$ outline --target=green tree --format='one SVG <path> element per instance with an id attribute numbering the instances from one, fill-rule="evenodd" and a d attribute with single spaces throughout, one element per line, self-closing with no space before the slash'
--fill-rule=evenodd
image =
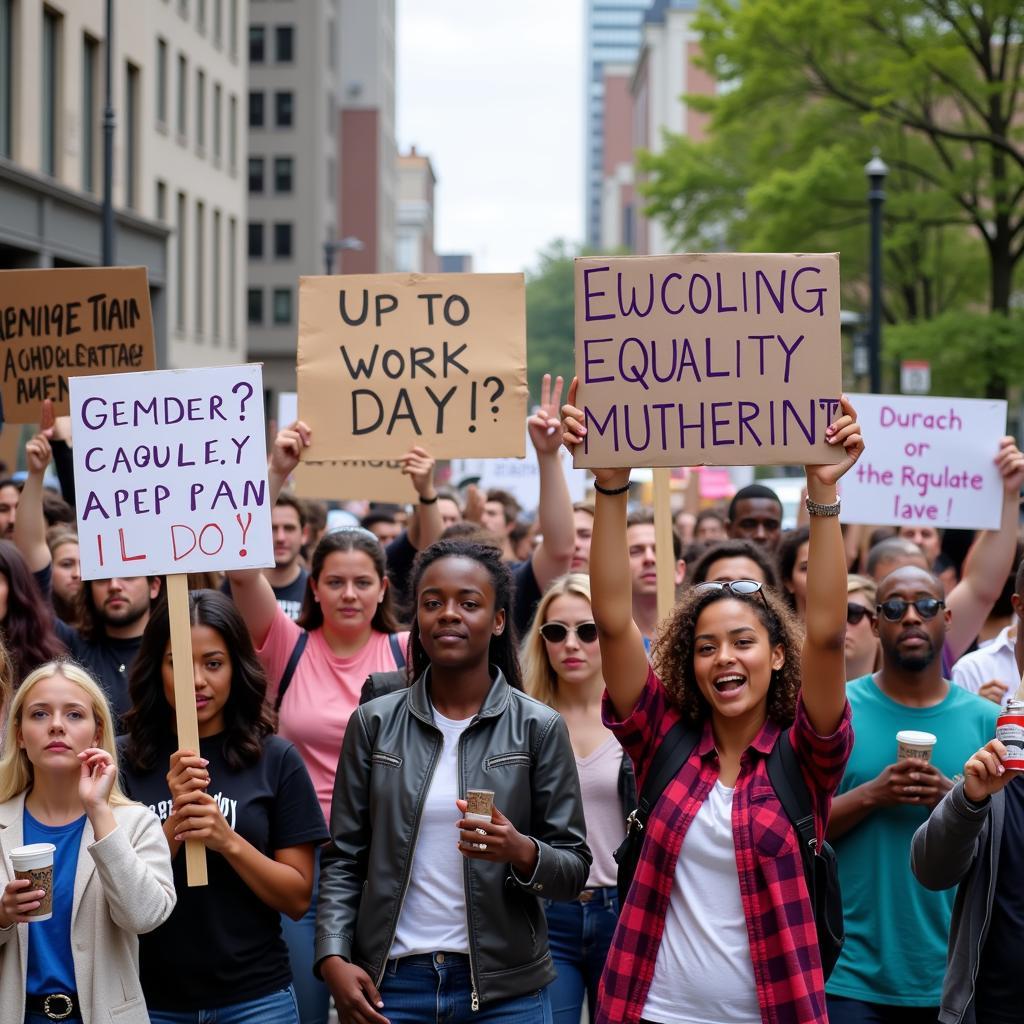
<path id="1" fill-rule="evenodd" d="M 562 238 L 552 242 L 539 253 L 536 268 L 528 273 L 526 288 L 528 354 L 528 379 L 532 403 L 539 401 L 541 379 L 544 373 L 561 374 L 568 382 L 574 373 L 574 275 L 573 260 L 579 251 Z"/>

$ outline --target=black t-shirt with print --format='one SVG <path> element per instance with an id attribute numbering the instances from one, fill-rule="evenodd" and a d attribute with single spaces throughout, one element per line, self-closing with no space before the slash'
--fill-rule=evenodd
<path id="1" fill-rule="evenodd" d="M 140 936 L 140 976 L 147 1005 L 154 1010 L 185 1011 L 215 1008 L 258 998 L 288 986 L 292 979 L 286 946 L 282 938 L 279 913 L 262 902 L 222 856 L 207 849 L 208 887 L 187 886 L 184 850 L 180 850 L 173 863 L 177 903 L 169 919 L 153 932 Z M 274 735 L 266 739 L 262 757 L 253 765 L 238 771 L 229 768 L 223 754 L 222 734 L 200 741 L 200 755 L 209 761 L 210 785 L 206 791 L 218 801 L 229 825 L 260 852 L 271 857 L 278 850 L 308 843 L 319 845 L 329 836 L 309 774 L 292 743 Z M 170 814 L 172 802 L 165 777 L 174 748 L 168 745 L 160 754 L 154 771 L 138 774 L 121 757 L 124 786 L 131 798 L 151 807 L 163 823 Z"/>

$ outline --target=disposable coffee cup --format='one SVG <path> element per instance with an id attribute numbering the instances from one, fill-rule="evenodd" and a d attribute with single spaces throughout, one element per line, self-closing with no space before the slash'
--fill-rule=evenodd
<path id="1" fill-rule="evenodd" d="M 467 820 L 491 821 L 493 813 L 494 790 L 470 789 L 467 793 L 467 812 L 465 816 Z M 486 844 L 475 844 L 478 850 L 486 850 Z M 479 829 L 475 830 L 482 835 L 487 835 L 486 830 Z"/>
<path id="2" fill-rule="evenodd" d="M 56 846 L 49 843 L 40 843 L 15 848 L 9 853 L 16 879 L 27 879 L 31 882 L 29 891 L 44 890 L 45 894 L 41 899 L 39 907 L 25 915 L 35 922 L 50 920 L 52 915 L 53 863 Z"/>
<path id="3" fill-rule="evenodd" d="M 912 730 L 904 730 L 897 733 L 897 759 L 916 759 L 928 764 L 931 760 L 932 752 L 937 740 L 936 735 L 927 732 Z"/>

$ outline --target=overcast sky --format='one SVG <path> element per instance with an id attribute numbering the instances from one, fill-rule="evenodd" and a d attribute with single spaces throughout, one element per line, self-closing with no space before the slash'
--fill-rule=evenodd
<path id="1" fill-rule="evenodd" d="M 436 251 L 473 253 L 477 272 L 519 271 L 533 265 L 537 251 L 558 236 L 577 242 L 583 235 L 583 0 L 514 0 L 508 4 L 471 0 L 397 0 L 397 136 L 402 152 L 414 143 L 420 153 L 430 156 L 438 182 L 436 197 Z"/>

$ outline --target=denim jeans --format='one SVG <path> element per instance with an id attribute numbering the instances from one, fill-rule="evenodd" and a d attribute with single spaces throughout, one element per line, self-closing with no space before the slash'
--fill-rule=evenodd
<path id="1" fill-rule="evenodd" d="M 381 1012 L 393 1024 L 518 1024 L 553 1024 L 547 988 L 525 995 L 492 1002 L 481 1003 L 478 1011 L 473 1011 L 471 1005 L 472 985 L 468 957 L 462 954 L 437 953 L 411 956 L 389 961 L 379 989 L 384 1006 Z"/>
<path id="2" fill-rule="evenodd" d="M 618 918 L 619 906 L 616 887 L 585 889 L 581 899 L 565 902 L 545 901 L 550 947 L 557 974 L 550 988 L 554 1024 L 579 1024 L 585 994 L 587 998 L 590 1021 L 594 1022 L 598 985 Z"/>
<path id="3" fill-rule="evenodd" d="M 320 853 L 318 848 L 315 859 L 313 888 L 309 910 L 298 922 L 285 915 L 281 915 L 282 934 L 288 949 L 294 988 L 299 1010 L 299 1024 L 327 1024 L 330 1002 L 328 987 L 313 974 L 313 963 L 316 928 L 316 910 L 318 901 Z"/>
<path id="4" fill-rule="evenodd" d="M 937 1024 L 939 1007 L 908 1007 L 873 1003 L 844 997 L 828 996 L 826 1000 L 830 1024 Z"/>
<path id="5" fill-rule="evenodd" d="M 185 1011 L 171 1011 L 149 1010 L 151 1024 L 298 1024 L 299 1019 L 294 990 L 290 987 L 259 998 L 212 1009 Z"/>

